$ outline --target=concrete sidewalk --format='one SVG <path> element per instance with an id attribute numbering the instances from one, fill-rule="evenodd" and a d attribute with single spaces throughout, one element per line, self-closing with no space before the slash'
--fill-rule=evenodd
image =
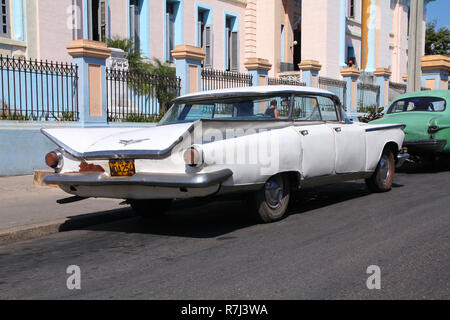
<path id="1" fill-rule="evenodd" d="M 80 227 L 133 216 L 133 212 L 126 206 L 121 206 L 119 200 L 97 199 L 89 199 L 69 204 L 59 205 L 55 200 L 71 197 L 58 188 L 46 186 L 38 186 L 33 184 L 33 176 L 5 177 L 0 177 L 0 245 L 26 240 L 48 234 Z"/>

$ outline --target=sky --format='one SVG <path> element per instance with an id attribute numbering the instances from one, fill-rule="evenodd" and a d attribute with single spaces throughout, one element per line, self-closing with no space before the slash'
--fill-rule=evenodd
<path id="1" fill-rule="evenodd" d="M 427 5 L 427 22 L 432 22 L 435 18 L 437 21 L 437 27 L 439 28 L 443 26 L 447 26 L 450 30 L 450 0 L 435 0 L 437 1 L 432 2 Z"/>

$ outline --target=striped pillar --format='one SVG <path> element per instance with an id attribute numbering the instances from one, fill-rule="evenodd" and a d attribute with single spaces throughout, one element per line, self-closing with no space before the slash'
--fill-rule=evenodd
<path id="1" fill-rule="evenodd" d="M 378 86 L 379 84 L 380 90 L 380 106 L 378 107 L 383 107 L 385 110 L 388 106 L 389 102 L 389 83 L 391 74 L 392 74 L 390 70 L 385 68 L 377 68 L 374 73 L 376 77 L 376 82 Z"/>
<path id="2" fill-rule="evenodd" d="M 450 57 L 445 56 L 441 55 L 431 55 L 422 57 L 422 87 L 434 90 L 447 90 L 448 88 L 450 69 Z"/>
<path id="3" fill-rule="evenodd" d="M 108 122 L 107 117 L 107 100 L 106 77 L 106 59 L 110 57 L 111 51 L 105 43 L 88 40 L 74 40 L 67 48 L 69 55 L 73 56 L 73 61 L 78 67 L 78 95 L 79 115 L 80 121 L 83 126 L 90 127 L 106 126 Z"/>
<path id="4" fill-rule="evenodd" d="M 205 53 L 201 48 L 193 46 L 187 45 L 180 45 L 175 48 L 172 52 L 172 56 L 176 61 L 176 71 L 177 77 L 181 78 L 181 95 L 182 95 L 194 92 L 202 91 L 201 74 L 201 63 L 205 57 Z"/>
<path id="5" fill-rule="evenodd" d="M 360 75 L 359 69 L 354 66 L 353 67 L 349 67 L 341 69 L 341 74 L 344 80 L 347 84 L 346 104 L 347 108 L 347 113 L 349 117 L 352 121 L 358 122 L 357 103 L 357 81 Z"/>
<path id="6" fill-rule="evenodd" d="M 272 66 L 267 59 L 255 58 L 250 58 L 245 61 L 245 66 L 249 73 L 252 77 L 252 86 L 264 86 L 268 84 L 268 73 Z"/>
<path id="7" fill-rule="evenodd" d="M 314 87 L 318 87 L 318 78 L 319 70 L 320 72 L 322 66 L 321 65 L 318 61 L 314 60 L 304 60 L 299 64 L 299 68 L 302 72 L 302 81 L 306 83 L 307 86 Z"/>
<path id="8" fill-rule="evenodd" d="M 377 21 L 377 0 L 362 0 L 362 27 L 361 50 L 361 70 L 368 72 L 374 72 L 376 63 L 376 41 L 377 33 L 376 29 Z"/>

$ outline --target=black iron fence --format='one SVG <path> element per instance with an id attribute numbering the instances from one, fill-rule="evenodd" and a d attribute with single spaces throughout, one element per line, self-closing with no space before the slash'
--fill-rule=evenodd
<path id="1" fill-rule="evenodd" d="M 329 78 L 323 77 L 319 77 L 319 88 L 327 90 L 331 92 L 332 92 L 338 96 L 340 100 L 342 105 L 346 108 L 347 84 L 345 81 Z"/>
<path id="2" fill-rule="evenodd" d="M 283 78 L 268 78 L 268 85 L 287 85 L 302 86 L 306 86 L 306 83 L 302 82 L 299 80 Z"/>
<path id="3" fill-rule="evenodd" d="M 79 117 L 78 110 L 78 67 L 73 64 L 23 59 L 0 56 L 0 84 L 1 88 L 0 97 L 0 119 L 3 120 L 64 121 L 77 121 Z"/>
<path id="4" fill-rule="evenodd" d="M 147 74 L 140 74 L 133 72 L 117 70 L 107 68 L 106 73 L 108 121 L 121 122 L 144 122 L 157 121 L 162 113 L 167 110 L 170 101 L 180 94 L 181 84 L 181 80 L 176 77 L 162 76 Z"/>
<path id="5" fill-rule="evenodd" d="M 358 112 L 366 112 L 371 106 L 376 108 L 379 106 L 380 98 L 380 86 L 371 84 L 363 83 L 358 83 L 357 86 L 358 97 L 357 104 Z"/>
<path id="6" fill-rule="evenodd" d="M 252 75 L 235 72 L 209 69 L 203 69 L 201 74 L 202 78 L 202 90 L 205 91 L 219 89 L 231 88 L 246 87 L 252 86 L 253 79 Z"/>

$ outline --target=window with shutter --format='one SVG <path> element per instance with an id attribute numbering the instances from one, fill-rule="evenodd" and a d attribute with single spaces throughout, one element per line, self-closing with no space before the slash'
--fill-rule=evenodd
<path id="1" fill-rule="evenodd" d="M 1 0 L 1 27 L 0 36 L 9 38 L 10 36 L 10 24 L 9 7 L 10 1 L 8 0 Z"/>
<path id="2" fill-rule="evenodd" d="M 354 18 L 355 16 L 355 0 L 347 0 L 348 8 L 348 17 L 350 18 Z"/>
<path id="3" fill-rule="evenodd" d="M 231 42 L 230 44 L 231 36 L 231 30 L 227 27 L 225 31 L 225 54 L 226 52 L 225 61 L 225 70 L 229 71 L 231 69 L 230 58 L 230 54 Z"/>
<path id="4" fill-rule="evenodd" d="M 98 25 L 99 39 L 100 41 L 105 42 L 107 37 L 107 5 L 106 0 L 100 0 L 98 12 L 98 16 L 99 26 Z"/>
<path id="5" fill-rule="evenodd" d="M 237 16 L 226 14 L 225 31 L 225 70 L 232 71 L 239 71 L 239 38 L 238 29 Z"/>
<path id="6" fill-rule="evenodd" d="M 168 61 L 173 62 L 174 60 L 171 52 L 175 47 L 175 20 L 174 15 L 169 12 L 168 12 L 166 16 L 167 21 L 166 22 L 167 28 L 166 39 L 167 47 L 167 51 L 166 56 L 168 57 Z"/>
<path id="7" fill-rule="evenodd" d="M 140 52 L 140 7 L 139 0 L 131 0 L 130 3 L 130 8 L 129 12 L 130 16 L 129 23 L 130 21 L 130 38 L 132 41 L 134 45 L 136 52 Z"/>
<path id="8" fill-rule="evenodd" d="M 205 67 L 208 68 L 212 68 L 213 66 L 213 55 L 212 57 L 213 51 L 213 37 L 212 26 L 210 25 L 206 25 L 205 28 L 204 35 L 203 48 L 205 52 L 206 56 L 205 57 Z"/>
<path id="9" fill-rule="evenodd" d="M 100 41 L 104 42 L 109 35 L 108 7 L 107 0 L 88 0 L 88 17 L 89 39 L 91 40 Z"/>
<path id="10" fill-rule="evenodd" d="M 231 71 L 239 71 L 239 63 L 238 59 L 239 53 L 238 55 L 239 49 L 239 43 L 238 32 L 236 31 L 232 31 L 231 33 L 231 37 L 230 46 L 231 44 L 230 53 L 230 63 Z"/>

